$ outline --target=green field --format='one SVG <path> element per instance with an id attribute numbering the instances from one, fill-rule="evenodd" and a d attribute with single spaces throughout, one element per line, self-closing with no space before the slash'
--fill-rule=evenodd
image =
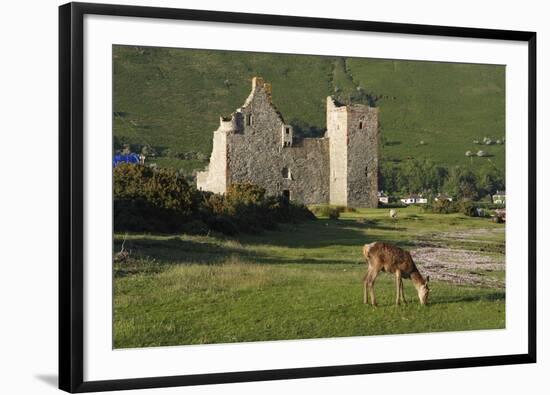
<path id="1" fill-rule="evenodd" d="M 283 225 L 279 230 L 230 238 L 215 234 L 202 236 L 137 234 L 115 235 L 114 252 L 119 251 L 125 238 L 125 248 L 131 252 L 131 260 L 114 265 L 114 347 L 118 348 L 334 337 L 505 328 L 504 225 L 492 223 L 488 219 L 466 217 L 460 214 L 427 214 L 414 207 L 398 210 L 398 220 L 391 220 L 386 209 L 366 209 L 345 213 L 337 221 L 323 218 L 298 225 Z M 394 306 L 395 289 L 392 275 L 381 273 L 376 283 L 377 307 L 362 304 L 362 279 L 366 268 L 361 256 L 362 245 L 374 241 L 390 242 L 411 250 L 421 273 L 431 275 L 429 306 L 420 306 L 410 280 L 405 280 L 406 305 Z"/>
<path id="2" fill-rule="evenodd" d="M 379 99 L 376 104 L 380 109 L 382 167 L 386 161 L 399 162 L 410 158 L 429 159 L 444 166 L 461 165 L 474 167 L 495 166 L 504 172 L 505 144 L 477 145 L 472 142 L 489 136 L 494 141 L 505 136 L 505 67 L 501 66 L 390 60 L 268 54 L 237 52 L 115 46 L 113 50 L 114 90 L 114 135 L 127 143 L 152 145 L 161 153 L 167 149 L 178 153 L 197 152 L 210 156 L 213 131 L 217 128 L 220 115 L 227 115 L 243 104 L 250 90 L 252 76 L 261 76 L 273 84 L 273 100 L 288 122 L 307 130 L 325 130 L 325 98 L 336 93 L 346 97 L 360 88 Z M 186 173 L 206 165 L 206 160 L 182 161 L 161 158 L 161 164 L 183 169 Z M 484 150 L 489 156 L 468 158 L 463 154 L 467 151 Z"/>

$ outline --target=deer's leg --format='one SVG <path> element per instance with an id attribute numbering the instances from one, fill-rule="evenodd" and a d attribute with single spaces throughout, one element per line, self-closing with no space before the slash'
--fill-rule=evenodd
<path id="1" fill-rule="evenodd" d="M 397 269 L 395 273 L 396 293 L 396 305 L 398 305 L 400 304 L 401 294 L 401 285 L 402 281 L 401 276 L 401 272 L 398 270 Z"/>
<path id="2" fill-rule="evenodd" d="M 400 284 L 400 289 L 401 295 L 401 299 L 404 304 L 408 303 L 407 302 L 404 295 L 404 287 L 402 278 L 401 277 Z"/>
<path id="3" fill-rule="evenodd" d="M 376 278 L 378 274 L 378 271 L 374 270 L 370 270 L 367 274 L 367 285 L 369 293 L 370 293 L 371 303 L 374 306 L 376 306 L 376 300 L 374 290 L 374 285 Z"/>
<path id="4" fill-rule="evenodd" d="M 368 293 L 367 289 L 368 287 L 367 283 L 368 277 L 368 273 L 364 276 L 363 281 L 363 300 L 364 304 L 368 304 Z"/>

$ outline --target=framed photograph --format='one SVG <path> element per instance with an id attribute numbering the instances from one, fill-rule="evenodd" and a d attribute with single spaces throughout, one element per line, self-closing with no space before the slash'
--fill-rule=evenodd
<path id="1" fill-rule="evenodd" d="M 536 362 L 536 138 L 536 33 L 528 32 L 83 3 L 69 3 L 59 8 L 59 119 L 60 125 L 59 194 L 59 386 L 68 393 L 528 363 Z"/>

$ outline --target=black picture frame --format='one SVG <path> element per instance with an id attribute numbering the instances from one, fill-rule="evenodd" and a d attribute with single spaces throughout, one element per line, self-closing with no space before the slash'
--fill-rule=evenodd
<path id="1" fill-rule="evenodd" d="M 536 362 L 536 33 L 532 32 L 362 21 L 195 10 L 81 3 L 69 3 L 59 7 L 59 388 L 69 392 L 84 392 L 256 381 L 409 371 L 531 363 Z M 234 372 L 94 381 L 84 381 L 83 320 L 84 313 L 83 298 L 84 275 L 83 270 L 84 197 L 83 192 L 84 175 L 83 160 L 84 147 L 83 124 L 83 47 L 84 43 L 83 20 L 86 14 L 196 21 L 344 30 L 515 41 L 528 42 L 528 237 L 528 353 L 522 354 L 382 363 Z"/>

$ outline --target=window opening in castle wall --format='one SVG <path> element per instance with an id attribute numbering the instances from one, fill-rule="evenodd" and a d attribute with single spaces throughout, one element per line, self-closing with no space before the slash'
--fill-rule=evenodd
<path id="1" fill-rule="evenodd" d="M 284 167 L 281 172 L 284 179 L 292 179 L 291 174 L 291 172 L 289 168 L 288 167 Z"/>
<path id="2" fill-rule="evenodd" d="M 286 189 L 282 191 L 282 195 L 285 200 L 289 201 L 291 196 L 290 194 L 290 190 Z"/>

